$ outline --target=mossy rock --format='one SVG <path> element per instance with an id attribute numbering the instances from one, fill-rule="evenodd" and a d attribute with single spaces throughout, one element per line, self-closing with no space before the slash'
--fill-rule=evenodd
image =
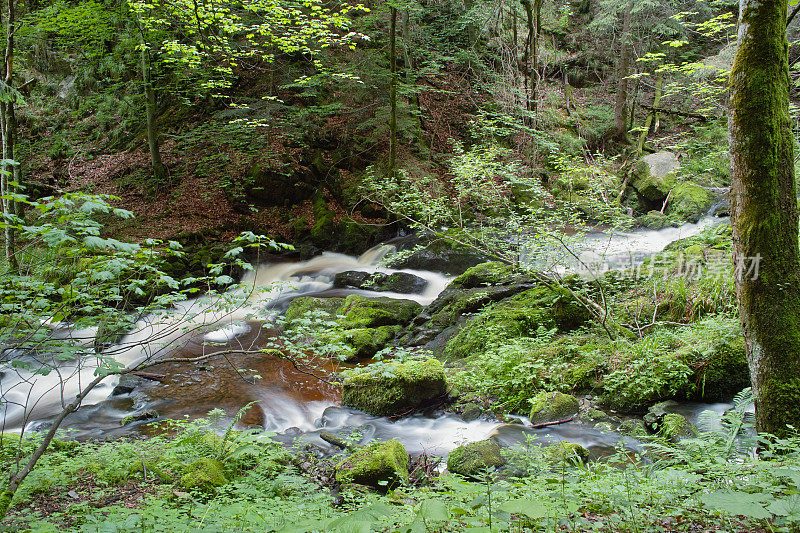
<path id="1" fill-rule="evenodd" d="M 545 455 L 548 461 L 552 463 L 566 463 L 576 465 L 585 463 L 589 458 L 589 452 L 586 448 L 579 444 L 566 441 L 562 441 L 554 445 L 548 446 L 545 450 Z"/>
<path id="2" fill-rule="evenodd" d="M 344 298 L 329 298 L 307 297 L 298 297 L 291 301 L 284 315 L 288 326 L 291 327 L 291 322 L 303 317 L 308 313 L 314 311 L 318 311 L 326 313 L 334 317 L 344 302 Z"/>
<path id="3" fill-rule="evenodd" d="M 463 358 L 500 344 L 510 339 L 535 336 L 539 328 L 570 331 L 588 322 L 589 314 L 569 293 L 566 289 L 545 287 L 535 287 L 503 301 L 470 319 L 454 338 L 448 342 L 443 351 L 445 357 L 453 359 Z"/>
<path id="4" fill-rule="evenodd" d="M 584 414 L 583 412 L 582 418 L 587 420 L 594 421 L 598 421 L 607 420 L 610 418 L 608 414 L 601 410 L 596 408 L 589 408 Z"/>
<path id="5" fill-rule="evenodd" d="M 447 468 L 449 472 L 472 478 L 480 478 L 487 469 L 498 468 L 506 464 L 506 461 L 501 454 L 500 446 L 493 440 L 485 440 L 460 446 L 452 451 L 447 458 Z"/>
<path id="6" fill-rule="evenodd" d="M 678 227 L 681 222 L 674 217 L 669 217 L 657 210 L 652 210 L 647 213 L 637 218 L 636 223 L 642 227 L 653 230 L 660 230 L 669 227 Z"/>
<path id="7" fill-rule="evenodd" d="M 630 419 L 622 422 L 617 428 L 617 432 L 623 435 L 635 438 L 641 438 L 648 435 L 647 429 L 643 421 L 636 419 Z"/>
<path id="8" fill-rule="evenodd" d="M 576 414 L 579 410 L 579 400 L 573 396 L 559 392 L 549 392 L 543 391 L 531 399 L 531 409 L 529 417 L 533 425 L 564 420 Z"/>
<path id="9" fill-rule="evenodd" d="M 658 434 L 667 439 L 673 441 L 695 435 L 695 430 L 691 423 L 682 415 L 674 413 L 665 414 L 661 420 L 659 426 Z"/>
<path id="10" fill-rule="evenodd" d="M 376 328 L 362 328 L 352 329 L 345 332 L 343 337 L 346 343 L 352 347 L 352 352 L 346 359 L 362 358 L 371 357 L 386 346 L 397 334 L 401 330 L 401 326 L 381 326 Z"/>
<path id="11" fill-rule="evenodd" d="M 663 202 L 676 183 L 674 172 L 680 167 L 677 157 L 673 154 L 668 152 L 662 152 L 646 156 L 637 163 L 634 169 L 629 183 L 637 192 L 640 198 L 649 203 Z"/>
<path id="12" fill-rule="evenodd" d="M 336 465 L 335 479 L 341 484 L 352 483 L 373 487 L 382 490 L 390 489 L 407 483 L 409 462 L 408 454 L 402 444 L 395 440 L 378 443 L 373 443 L 356 451 Z"/>
<path id="13" fill-rule="evenodd" d="M 515 273 L 514 268 L 510 265 L 499 262 L 485 262 L 470 268 L 452 281 L 451 286 L 466 289 L 480 287 L 509 284 L 517 281 L 519 275 Z"/>
<path id="14" fill-rule="evenodd" d="M 404 325 L 410 322 L 423 308 L 420 304 L 411 300 L 399 299 L 394 299 L 386 297 L 372 298 L 356 295 L 349 295 L 337 312 L 345 317 L 341 322 L 342 326 L 347 329 L 376 327 L 390 325 Z"/>
<path id="15" fill-rule="evenodd" d="M 429 400 L 445 394 L 447 389 L 443 364 L 435 358 L 425 360 L 414 360 L 402 363 L 392 362 L 381 364 L 378 369 L 368 369 L 346 376 L 342 389 L 342 403 L 376 416 L 388 416 L 406 412 L 419 407 Z"/>
<path id="16" fill-rule="evenodd" d="M 751 384 L 744 340 L 741 336 L 732 340 L 719 343 L 710 354 L 707 364 L 698 379 L 700 385 L 699 390 L 701 397 L 709 401 L 728 401 L 736 394 Z"/>
<path id="17" fill-rule="evenodd" d="M 713 194 L 704 188 L 693 183 L 683 182 L 676 185 L 672 190 L 667 206 L 667 214 L 673 216 L 692 222 L 696 222 L 704 215 L 705 215 L 714 203 L 717 198 Z"/>
<path id="18" fill-rule="evenodd" d="M 190 464 L 184 471 L 179 483 L 180 487 L 184 490 L 202 492 L 208 494 L 215 492 L 217 488 L 225 485 L 228 481 L 222 463 L 214 459 L 203 457 Z"/>

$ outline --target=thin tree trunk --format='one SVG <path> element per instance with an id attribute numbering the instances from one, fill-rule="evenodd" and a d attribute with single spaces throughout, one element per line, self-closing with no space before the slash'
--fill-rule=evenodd
<path id="1" fill-rule="evenodd" d="M 14 138 L 16 127 L 14 111 L 14 96 L 12 87 L 14 72 L 13 66 L 14 54 L 15 12 L 15 0 L 7 0 L 6 7 L 6 40 L 4 52 L 3 79 L 5 86 L 5 99 L 0 105 L 0 139 L 3 160 L 0 170 L 2 174 L 2 194 L 7 195 L 13 192 L 10 182 L 16 181 L 18 177 L 18 172 L 12 162 L 15 156 L 14 151 Z M 5 258 L 13 270 L 17 268 L 14 233 L 7 223 L 4 230 Z M 3 217 L 8 217 L 17 213 L 13 200 L 3 197 L 2 204 Z"/>
<path id="2" fill-rule="evenodd" d="M 731 210 L 736 288 L 755 400 L 757 430 L 785 436 L 789 424 L 800 428 L 800 251 L 798 247 L 798 208 L 794 170 L 793 139 L 788 109 L 789 81 L 786 34 L 787 0 L 740 0 L 739 45 L 730 76 L 731 92 L 729 131 L 731 162 Z"/>
<path id="3" fill-rule="evenodd" d="M 141 64 L 145 98 L 147 138 L 153 176 L 157 180 L 162 180 L 166 175 L 166 170 L 162 161 L 158 143 L 158 133 L 156 123 L 156 98 L 152 83 L 150 57 L 149 50 L 145 41 L 143 39 L 141 53 Z"/>
<path id="4" fill-rule="evenodd" d="M 396 166 L 397 123 L 397 82 L 398 84 L 396 53 L 396 27 L 397 11 L 395 7 L 390 7 L 391 22 L 390 27 L 390 67 L 391 73 L 390 96 L 390 139 L 389 170 L 390 174 L 394 174 Z"/>
<path id="5" fill-rule="evenodd" d="M 659 113 L 655 110 L 659 108 L 661 99 L 663 94 L 663 77 L 659 75 L 656 81 L 655 90 L 652 108 L 648 114 L 637 144 L 637 159 L 642 153 L 647 137 L 658 114 Z"/>
<path id="6" fill-rule="evenodd" d="M 617 70 L 617 91 L 615 100 L 614 123 L 614 138 L 621 142 L 628 142 L 627 102 L 628 92 L 628 81 L 627 77 L 629 72 L 631 59 L 630 30 L 632 16 L 633 2 L 628 3 L 623 14 L 622 29 L 620 40 L 620 52 Z"/>
<path id="7" fill-rule="evenodd" d="M 525 48 L 523 60 L 525 71 L 526 110 L 532 114 L 536 106 L 535 101 L 535 75 L 533 74 L 535 61 L 534 55 L 535 24 L 533 7 L 530 0 L 521 0 L 526 13 L 526 23 L 528 34 L 525 44 Z M 528 115 L 525 120 L 526 125 L 531 125 L 531 119 Z"/>

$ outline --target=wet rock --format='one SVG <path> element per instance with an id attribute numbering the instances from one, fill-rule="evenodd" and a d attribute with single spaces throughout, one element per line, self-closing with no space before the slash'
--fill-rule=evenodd
<path id="1" fill-rule="evenodd" d="M 409 459 L 405 449 L 401 443 L 395 440 L 371 444 L 354 452 L 337 465 L 336 480 L 340 483 L 354 483 L 368 486 L 382 490 L 390 489 L 408 483 L 408 473 Z"/>
<path id="2" fill-rule="evenodd" d="M 484 262 L 488 259 L 485 254 L 468 247 L 457 244 L 447 240 L 447 238 L 423 238 L 424 241 L 421 248 L 415 250 L 392 263 L 392 268 L 404 269 L 427 270 L 452 275 L 460 275 L 471 267 Z"/>
<path id="3" fill-rule="evenodd" d="M 188 466 L 180 480 L 179 485 L 183 490 L 202 492 L 208 494 L 214 493 L 218 487 L 225 485 L 228 481 L 222 463 L 214 459 L 204 457 L 195 461 Z"/>
<path id="4" fill-rule="evenodd" d="M 482 417 L 485 413 L 484 409 L 478 405 L 474 403 L 467 403 L 463 408 L 461 412 L 461 417 L 464 421 L 469 422 L 476 420 Z"/>
<path id="5" fill-rule="evenodd" d="M 579 409 L 579 403 L 578 399 L 570 395 L 558 392 L 541 392 L 534 397 L 531 401 L 531 409 L 529 417 L 532 425 L 561 421 L 575 415 Z"/>
<path id="6" fill-rule="evenodd" d="M 158 418 L 159 416 L 158 412 L 152 409 L 149 409 L 142 412 L 132 414 L 125 417 L 121 420 L 120 425 L 125 426 L 135 422 L 150 420 Z"/>
<path id="7" fill-rule="evenodd" d="M 427 280 L 415 275 L 409 273 L 401 272 L 389 274 L 379 273 L 370 273 L 354 271 L 346 271 L 336 275 L 334 279 L 334 288 L 351 288 L 381 292 L 393 292 L 403 294 L 418 294 L 422 293 L 428 284 Z"/>
<path id="8" fill-rule="evenodd" d="M 342 389 L 342 403 L 376 416 L 386 416 L 402 414 L 420 407 L 429 401 L 447 393 L 443 364 L 434 358 L 427 360 L 414 360 L 402 363 L 394 362 L 385 363 L 378 368 L 364 370 L 346 376 Z"/>
<path id="9" fill-rule="evenodd" d="M 453 473 L 472 478 L 481 478 L 483 474 L 487 469 L 498 468 L 506 464 L 506 460 L 501 456 L 501 449 L 497 442 L 493 440 L 485 440 L 460 446 L 454 450 L 448 455 L 447 462 L 447 470 Z"/>

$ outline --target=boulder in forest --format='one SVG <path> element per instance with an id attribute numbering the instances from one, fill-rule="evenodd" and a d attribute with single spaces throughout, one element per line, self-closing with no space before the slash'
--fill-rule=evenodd
<path id="1" fill-rule="evenodd" d="M 629 183 L 637 192 L 640 198 L 649 203 L 663 202 L 676 183 L 675 172 L 681 167 L 676 155 L 671 152 L 658 152 L 644 157 L 636 164 Z"/>
<path id="2" fill-rule="evenodd" d="M 697 222 L 702 216 L 706 214 L 715 202 L 716 198 L 714 194 L 702 187 L 692 183 L 683 182 L 676 185 L 673 189 L 667 204 L 666 210 L 667 214 L 676 216 L 682 219 L 692 222 Z"/>
<path id="3" fill-rule="evenodd" d="M 480 478 L 482 474 L 489 469 L 498 468 L 506 464 L 506 460 L 502 456 L 500 447 L 496 441 L 489 439 L 460 446 L 452 451 L 447 458 L 447 468 L 449 472 L 472 478 Z"/>
<path id="4" fill-rule="evenodd" d="M 550 446 L 545 449 L 545 454 L 548 460 L 552 463 L 558 463 L 581 464 L 586 462 L 589 458 L 589 452 L 586 448 L 579 444 L 566 441 L 562 441 L 558 443 Z"/>
<path id="5" fill-rule="evenodd" d="M 354 452 L 337 465 L 336 480 L 341 483 L 354 483 L 368 486 L 378 489 L 387 490 L 407 483 L 409 462 L 408 454 L 402 444 L 394 439 L 384 442 L 371 444 Z"/>
<path id="6" fill-rule="evenodd" d="M 376 416 L 387 416 L 401 414 L 420 407 L 427 402 L 445 394 L 447 390 L 443 364 L 435 359 L 403 361 L 378 364 L 352 373 L 345 378 L 342 389 L 342 403 Z"/>
<path id="7" fill-rule="evenodd" d="M 533 425 L 556 422 L 566 419 L 578 413 L 579 409 L 579 400 L 573 396 L 559 392 L 545 392 L 543 391 L 535 396 L 531 401 L 531 409 L 529 417 Z"/>

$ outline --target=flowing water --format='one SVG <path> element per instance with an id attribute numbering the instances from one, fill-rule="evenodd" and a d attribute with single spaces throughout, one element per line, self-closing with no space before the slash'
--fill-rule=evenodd
<path id="1" fill-rule="evenodd" d="M 411 453 L 444 454 L 460 444 L 493 436 L 508 446 L 534 437 L 543 442 L 566 440 L 584 445 L 597 456 L 608 452 L 623 439 L 618 434 L 600 431 L 579 421 L 535 430 L 522 424 L 502 424 L 489 418 L 466 422 L 453 415 L 437 413 L 420 414 L 394 421 L 339 406 L 338 390 L 287 360 L 257 352 L 277 337 L 271 323 L 291 299 L 302 295 L 341 296 L 347 294 L 413 299 L 423 305 L 431 303 L 452 279 L 437 272 L 383 268 L 379 262 L 394 247 L 385 245 L 371 249 L 358 258 L 329 252 L 307 261 L 262 265 L 246 275 L 237 289 L 219 297 L 204 297 L 176 304 L 174 308 L 143 318 L 120 342 L 104 351 L 125 366 L 155 360 L 165 355 L 175 358 L 209 357 L 197 362 L 163 363 L 146 371 L 163 375 L 159 382 L 146 380 L 131 386 L 110 378 L 87 398 L 79 411 L 69 416 L 65 424 L 78 438 L 120 436 L 155 418 L 199 417 L 218 407 L 230 418 L 243 406 L 255 402 L 240 422 L 278 433 L 277 439 L 289 442 L 299 438 L 325 449 L 331 448 L 318 436 L 322 430 L 344 433 L 357 431 L 360 440 L 398 438 Z M 54 326 L 54 334 L 69 339 L 87 353 L 76 363 L 64 363 L 45 377 L 18 369 L 0 368 L 0 431 L 41 428 L 92 379 L 98 362 L 92 351 L 96 331 Z M 634 251 L 651 255 L 673 240 L 695 234 L 714 222 L 706 218 L 701 223 L 657 231 L 643 230 L 611 236 L 589 235 L 586 242 L 596 254 L 624 256 Z M 351 270 L 388 273 L 407 272 L 427 280 L 427 286 L 419 295 L 332 288 L 335 274 Z M 684 413 L 694 420 L 707 405 L 697 404 L 683 406 Z M 122 418 L 133 415 L 142 421 L 121 427 Z M 324 370 L 337 371 L 336 363 L 324 362 Z M 636 449 L 636 442 L 625 438 L 624 445 Z M 727 404 L 711 406 L 721 411 Z"/>

